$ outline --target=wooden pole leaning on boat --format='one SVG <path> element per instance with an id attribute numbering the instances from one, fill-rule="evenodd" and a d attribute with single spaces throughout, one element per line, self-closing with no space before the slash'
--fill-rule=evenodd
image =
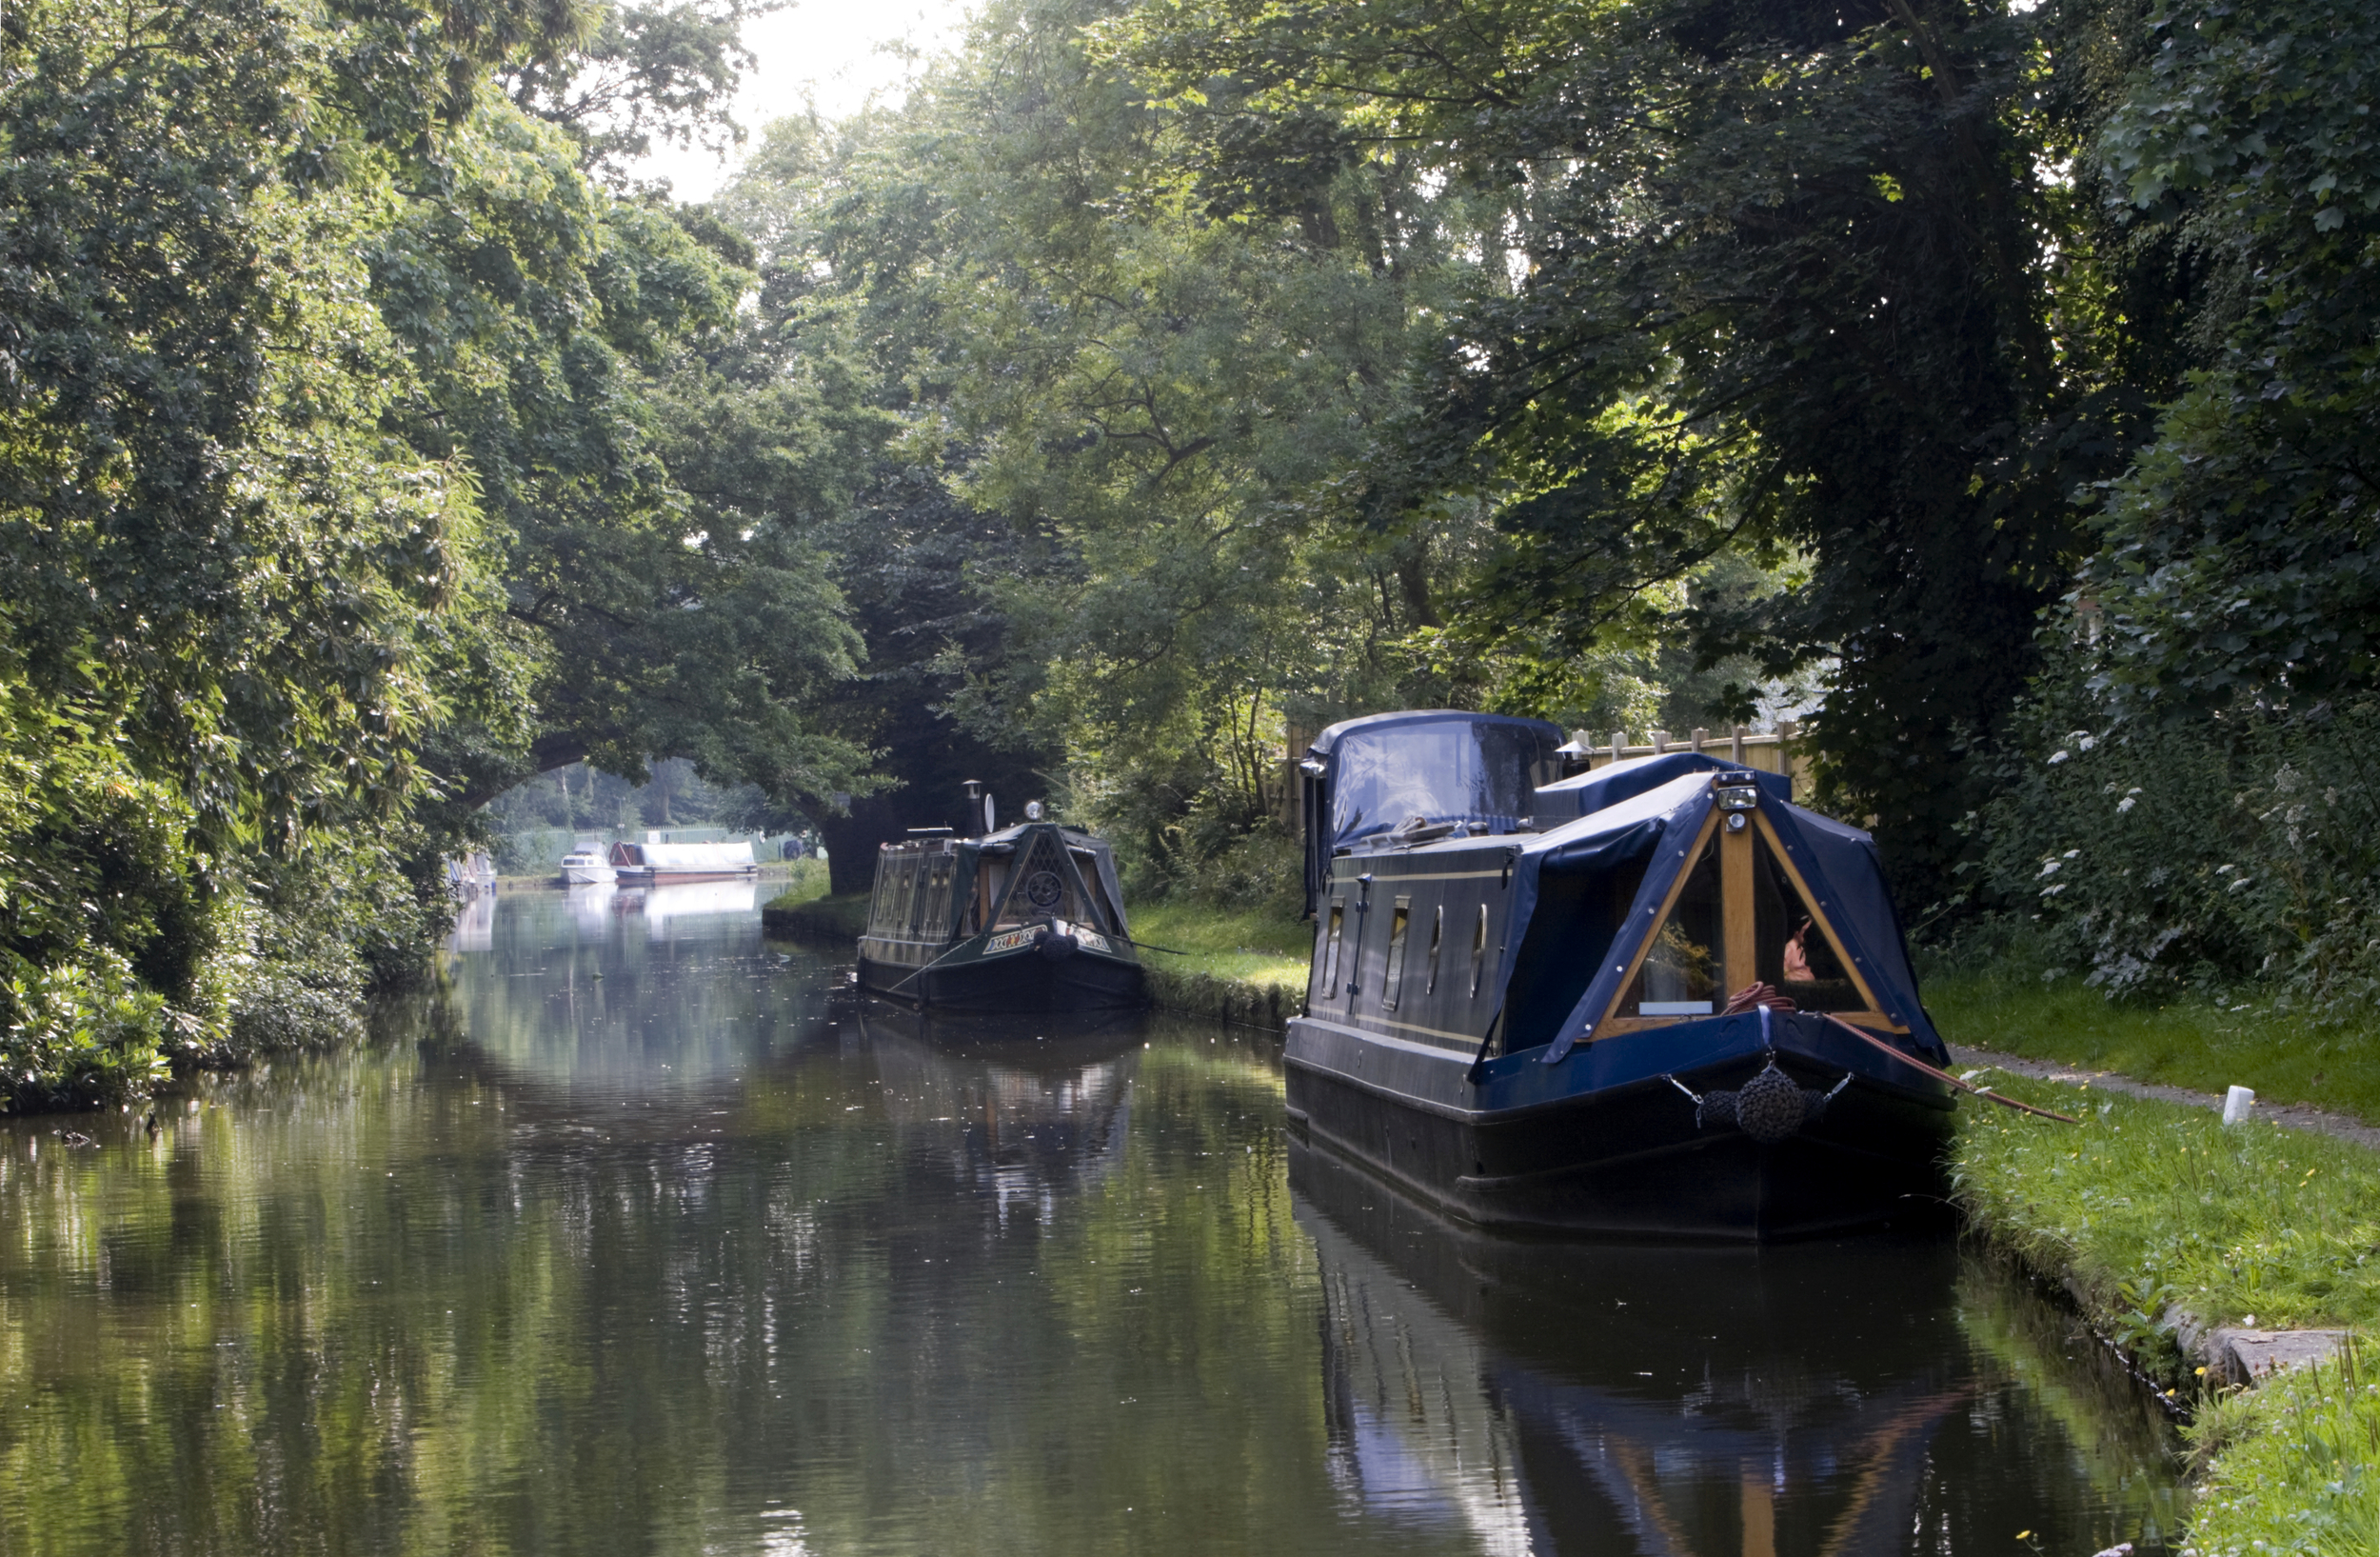
<path id="1" fill-rule="evenodd" d="M 2013 1109 L 2072 1125 L 2080 1125 L 2080 1120 L 2007 1097 L 1989 1088 L 1977 1087 L 1902 1051 L 1862 1028 L 1829 1012 L 1815 1012 L 1825 1020 L 1903 1064 L 1941 1081 L 1955 1089 Z M 1796 1009 L 1792 1000 L 1766 983 L 1756 982 L 1731 997 L 1722 1014 L 1734 1014 L 1762 1007 L 1789 1011 Z"/>

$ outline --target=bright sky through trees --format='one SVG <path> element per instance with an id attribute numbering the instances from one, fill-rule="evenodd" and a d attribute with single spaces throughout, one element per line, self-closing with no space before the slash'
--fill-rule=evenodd
<path id="1" fill-rule="evenodd" d="M 747 24 L 744 38 L 759 64 L 745 78 L 731 111 L 749 136 L 743 150 L 724 160 L 702 149 L 661 145 L 641 166 L 645 176 L 668 178 L 679 200 L 706 201 L 723 185 L 769 123 L 814 104 L 830 119 L 860 110 L 874 92 L 898 99 L 916 67 L 901 45 L 927 56 L 956 45 L 966 23 L 967 8 L 961 0 L 895 0 L 883 4 L 860 4 L 850 0 L 802 0 L 796 5 Z"/>

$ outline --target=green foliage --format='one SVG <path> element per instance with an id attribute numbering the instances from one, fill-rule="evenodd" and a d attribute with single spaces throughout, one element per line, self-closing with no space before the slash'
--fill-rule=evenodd
<path id="1" fill-rule="evenodd" d="M 1141 8 L 1118 32 L 1210 122 L 1216 166 L 1245 167 L 1232 113 L 1321 114 L 1373 156 L 1414 159 L 1495 214 L 1481 261 L 1465 269 L 1434 353 L 1383 453 L 1437 489 L 1478 493 L 1500 532 L 1461 592 L 1458 634 L 1517 657 L 1560 662 L 1623 637 L 1667 633 L 1691 640 L 1703 666 L 1737 654 L 1770 676 L 1832 669 L 1825 713 L 1815 724 L 1832 794 L 1874 818 L 1888 856 L 1920 901 L 1957 845 L 1949 826 L 1983 790 L 1964 756 L 2024 687 L 2034 612 L 2061 580 L 2073 529 L 2062 500 L 2074 481 L 2108 473 L 2108 404 L 2083 376 L 2061 373 L 2046 279 L 2058 202 L 2033 179 L 2060 131 L 2033 96 L 2041 52 L 2031 23 L 1983 10 L 1687 4 L 1613 8 L 1405 3 L 1359 8 L 1191 0 Z M 1797 588 L 1663 601 L 1658 594 L 1724 552 L 1774 569 L 1807 564 Z M 1748 712 L 1749 676 L 1723 701 L 1726 713 Z"/>
<path id="2" fill-rule="evenodd" d="M 2161 229 L 2218 279 L 2218 301 L 2196 325 L 2212 348 L 2128 473 L 2107 489 L 2103 549 L 2085 574 L 2084 592 L 2105 610 L 2110 631 L 2103 672 L 2117 709 L 2187 715 L 2246 704 L 2307 709 L 2380 687 L 2380 647 L 2370 628 L 2380 602 L 2380 530 L 2374 530 L 2375 478 L 2367 451 L 2380 334 L 2380 136 L 2370 109 L 2380 81 L 2380 21 L 2366 5 L 2320 2 L 2276 10 L 2192 2 L 2163 7 L 2151 19 L 2156 45 L 2095 144 L 2112 182 L 2152 233 Z"/>
<path id="3" fill-rule="evenodd" d="M 20 965 L 5 985 L 10 1021 L 0 1039 L 0 1076 L 15 1108 L 87 1108 L 140 1094 L 167 1073 L 168 1013 L 164 998 L 142 986 L 119 952 L 96 947 L 86 958 Z"/>
<path id="4" fill-rule="evenodd" d="M 844 780 L 859 754 L 803 723 L 802 699 L 849 670 L 855 645 L 793 503 L 741 509 L 692 496 L 672 467 L 699 465 L 701 402 L 672 421 L 704 347 L 725 339 L 747 275 L 721 256 L 727 235 L 598 190 L 578 166 L 585 147 L 487 90 L 495 66 L 537 61 L 565 96 L 608 68 L 684 23 L 724 59 L 736 15 L 598 17 L 563 3 L 140 4 L 12 8 L 0 44 L 0 552 L 13 589 L 0 616 L 0 752 L 13 793 L 0 819 L 0 1011 L 19 1060 L 0 1096 L 50 1105 L 138 1092 L 162 1062 L 215 1061 L 353 1032 L 363 989 L 416 970 L 445 911 L 435 860 L 470 830 L 469 804 L 553 756 L 600 755 L 628 773 L 657 751 L 783 796 Z M 641 67 L 614 107 L 678 124 L 704 109 Z"/>
<path id="5" fill-rule="evenodd" d="M 965 55 L 930 73 L 901 109 L 833 127 L 781 123 L 719 208 L 761 250 L 765 349 L 785 366 L 837 364 L 880 416 L 873 472 L 830 537 L 870 646 L 870 670 L 837 701 L 844 729 L 881 748 L 909 791 L 862 808 L 851 833 L 831 830 L 838 859 L 861 860 L 883 828 L 941 818 L 960 777 L 982 777 L 1003 797 L 1062 790 L 1077 818 L 1108 828 L 1149 880 L 1187 873 L 1279 808 L 1290 733 L 1380 706 L 1479 699 L 1483 678 L 1407 641 L 1440 625 L 1439 596 L 1491 537 L 1478 504 L 1457 502 L 1435 529 L 1399 474 L 1370 460 L 1476 231 L 1460 203 L 1428 199 L 1420 164 L 1329 160 L 1284 176 L 1302 192 L 1227 193 L 1192 168 L 1181 125 L 1147 108 L 1145 82 L 1084 39 L 1112 6 L 1017 3 L 990 10 Z"/>
<path id="6" fill-rule="evenodd" d="M 2369 781 L 2370 705 L 2360 704 L 2304 719 L 2247 707 L 2200 722 L 2111 719 L 2103 698 L 2073 681 L 2045 685 L 2025 711 L 2021 753 L 2003 767 L 2000 790 L 1976 819 L 1988 848 L 1973 877 L 1985 902 L 2040 929 L 2053 969 L 2075 968 L 2112 995 L 2152 995 L 2192 988 L 2211 992 L 2262 980 L 2311 1015 L 2344 1022 L 2364 1017 L 2380 987 L 2380 802 Z"/>
<path id="7" fill-rule="evenodd" d="M 829 888 L 829 873 L 825 862 L 809 856 L 790 863 L 783 877 L 785 885 L 764 907 L 781 909 L 794 908 L 825 895 Z"/>
<path id="8" fill-rule="evenodd" d="M 660 141 L 724 153 L 744 138 L 727 110 L 740 80 L 755 62 L 740 37 L 744 21 L 781 9 L 783 0 L 697 0 L 693 3 L 625 5 L 608 0 L 590 7 L 576 48 L 544 51 L 507 64 L 499 74 L 507 95 L 524 110 L 560 127 L 579 145 L 582 164 L 612 184 L 630 182 L 629 166 Z"/>
<path id="9" fill-rule="evenodd" d="M 2360 733 L 2375 709 L 2373 493 L 2365 449 L 2372 412 L 2380 204 L 2368 104 L 2380 36 L 2368 7 L 2318 5 L 2277 12 L 2190 5 L 2163 8 L 2092 149 L 2135 249 L 2169 253 L 2203 273 L 2203 302 L 2187 324 L 2197 362 L 2128 471 L 2090 491 L 2098 542 L 2055 629 L 2068 637 L 2020 719 L 2001 795 L 1982 810 L 1983 899 L 2039 920 L 2068 961 L 2115 994 L 2269 981 L 2295 1007 L 2332 1022 L 2359 1020 L 2380 985 L 2380 836 Z"/>

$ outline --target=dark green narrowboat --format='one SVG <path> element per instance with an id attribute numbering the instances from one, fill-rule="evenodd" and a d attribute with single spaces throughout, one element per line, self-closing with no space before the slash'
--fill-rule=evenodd
<path id="1" fill-rule="evenodd" d="M 1105 1009 L 1141 1005 L 1145 998 L 1141 968 L 1128 928 L 1111 848 L 1097 837 L 1054 822 L 1034 819 L 977 837 L 962 837 L 946 828 L 922 829 L 880 848 L 869 918 L 859 945 L 859 982 L 865 990 L 936 1009 L 996 1011 Z"/>

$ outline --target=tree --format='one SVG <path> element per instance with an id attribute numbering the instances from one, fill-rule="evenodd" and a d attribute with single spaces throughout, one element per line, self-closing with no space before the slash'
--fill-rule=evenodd
<path id="1" fill-rule="evenodd" d="M 1497 191 L 1506 210 L 1501 264 L 1479 267 L 1404 438 L 1449 487 L 1483 492 L 1514 545 L 1485 571 L 1459 626 L 1530 652 L 1576 652 L 1628 617 L 1650 589 L 1733 549 L 1771 565 L 1807 558 L 1806 587 L 1677 613 L 1704 663 L 1743 652 L 1775 674 L 1838 661 L 1816 730 L 1835 802 L 1873 815 L 1913 895 L 1930 899 L 1977 787 L 1962 756 L 2005 719 L 2032 664 L 2034 613 L 2058 591 L 2077 551 L 2068 490 L 2117 469 L 2126 397 L 2105 394 L 2058 332 L 2046 288 L 2060 201 L 2033 179 L 2053 130 L 2035 110 L 2040 50 L 2025 18 L 1898 1 L 1818 9 L 1721 1 L 1590 10 L 1535 4 L 1257 7 L 1189 0 L 1142 8 L 1124 43 L 1187 98 L 1232 97 L 1274 117 L 1328 114 L 1359 142 L 1427 158 L 1451 186 Z M 1243 155 L 1228 135 L 1209 135 L 1209 157 L 1229 168 Z"/>
<path id="2" fill-rule="evenodd" d="M 2182 391 L 2162 408 L 2154 437 L 2105 493 L 2094 522 L 2103 542 L 2077 591 L 2107 625 L 2101 665 L 2117 714 L 2194 721 L 2222 710 L 2307 713 L 2380 689 L 2380 473 L 2368 451 L 2380 351 L 2380 141 L 2369 111 L 2380 68 L 2380 23 L 2366 7 L 2318 3 L 2271 13 L 2189 3 L 2160 7 L 2093 148 L 2106 198 L 2139 248 L 2178 250 L 2207 275 L 2202 301 L 2177 333 L 2202 345 Z"/>
<path id="3" fill-rule="evenodd" d="M 24 788 L 0 828 L 0 968 L 8 1091 L 21 1099 L 82 1101 L 147 1084 L 168 1041 L 180 1055 L 225 1044 L 270 992 L 278 968 L 233 976 L 259 955 L 256 902 L 295 893 L 357 933 L 316 965 L 285 944 L 292 979 L 355 976 L 354 962 L 425 906 L 393 858 L 421 783 L 414 745 L 441 709 L 429 673 L 474 583 L 478 525 L 468 472 L 410 447 L 388 424 L 419 380 L 371 304 L 363 250 L 402 201 L 395 170 L 468 114 L 468 84 L 506 48 L 559 37 L 568 13 L 507 6 L 366 4 L 341 14 L 235 0 L 195 8 L 120 4 L 14 7 L 0 32 L 0 550 L 15 587 L 0 623 L 0 740 Z"/>

